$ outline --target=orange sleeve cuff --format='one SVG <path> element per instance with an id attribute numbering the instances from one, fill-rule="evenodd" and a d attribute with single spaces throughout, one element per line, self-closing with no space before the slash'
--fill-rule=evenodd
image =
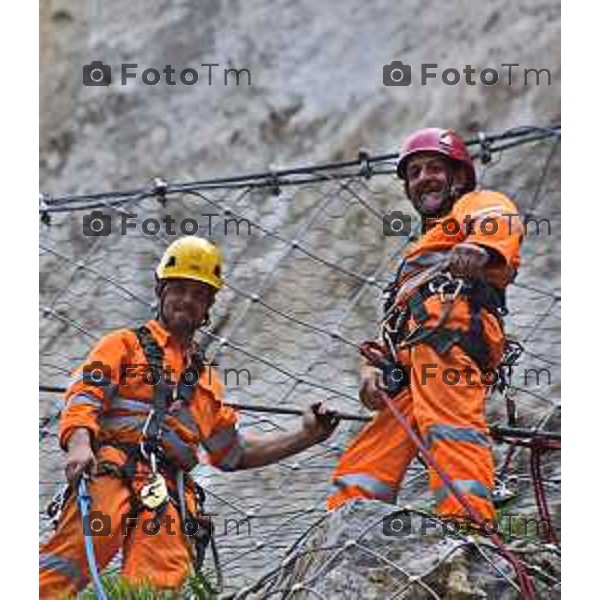
<path id="1" fill-rule="evenodd" d="M 468 233 L 465 237 L 464 242 L 480 245 L 493 250 L 503 257 L 508 267 L 516 269 L 519 263 L 519 254 L 523 233 L 523 227 L 515 205 L 504 195 L 498 192 L 486 191 L 472 192 L 460 200 L 456 208 L 456 217 L 459 222 L 468 223 Z"/>

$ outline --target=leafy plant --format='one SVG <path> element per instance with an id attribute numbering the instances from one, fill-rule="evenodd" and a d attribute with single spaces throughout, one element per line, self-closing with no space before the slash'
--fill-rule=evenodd
<path id="1" fill-rule="evenodd" d="M 215 600 L 216 592 L 202 574 L 190 576 L 179 591 L 172 591 L 156 590 L 148 581 L 140 584 L 134 584 L 117 574 L 106 574 L 101 577 L 101 581 L 107 596 L 111 600 L 174 600 L 178 599 L 203 600 Z M 78 596 L 79 600 L 95 600 L 97 596 L 91 584 Z"/>

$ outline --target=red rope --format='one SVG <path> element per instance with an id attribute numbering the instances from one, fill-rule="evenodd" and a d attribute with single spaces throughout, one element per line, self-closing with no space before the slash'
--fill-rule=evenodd
<path id="1" fill-rule="evenodd" d="M 531 449 L 530 463 L 536 501 L 541 520 L 547 524 L 545 535 L 545 540 L 557 544 L 558 542 L 558 537 L 551 521 L 551 517 L 547 502 L 542 479 L 541 464 L 541 455 L 544 449 L 534 445 Z"/>
<path id="2" fill-rule="evenodd" d="M 468 501 L 456 487 L 452 480 L 426 447 L 418 435 L 412 428 L 408 422 L 393 404 L 391 400 L 384 393 L 383 397 L 390 411 L 403 427 L 408 435 L 422 454 L 429 466 L 435 470 L 443 482 L 450 490 L 465 510 L 470 519 L 477 523 L 481 523 L 483 520 L 477 511 Z M 513 554 L 509 550 L 498 535 L 494 534 L 490 538 L 498 548 L 500 552 L 514 568 L 518 578 L 522 595 L 525 600 L 536 600 L 536 595 L 534 585 L 525 568 L 518 558 Z"/>

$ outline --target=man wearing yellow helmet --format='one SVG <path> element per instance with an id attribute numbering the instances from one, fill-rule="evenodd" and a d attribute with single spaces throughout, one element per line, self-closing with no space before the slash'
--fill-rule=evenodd
<path id="1" fill-rule="evenodd" d="M 122 574 L 136 584 L 146 579 L 157 588 L 178 589 L 193 566 L 198 569 L 211 534 L 210 527 L 202 526 L 203 492 L 188 474 L 198 462 L 197 447 L 202 444 L 212 465 L 226 471 L 263 466 L 301 451 L 331 435 L 339 420 L 321 405 L 306 410 L 301 427 L 294 431 L 265 435 L 256 440 L 239 434 L 236 413 L 223 404 L 223 387 L 218 377 L 203 366 L 192 338 L 197 329 L 207 322 L 217 291 L 223 286 L 221 253 L 210 241 L 190 236 L 178 239 L 168 247 L 155 273 L 159 315 L 135 330 L 123 329 L 105 336 L 92 350 L 86 363 L 75 370 L 59 425 L 59 444 L 67 453 L 65 473 L 72 486 L 85 474 L 88 479 L 92 508 L 85 532 L 73 493 L 64 503 L 54 536 L 40 547 L 40 598 L 55 598 L 78 592 L 89 582 L 83 534 L 92 536 L 95 559 L 100 571 L 122 548 L 123 554 Z M 160 525 L 149 534 L 141 524 L 151 519 Z"/>
<path id="2" fill-rule="evenodd" d="M 183 340 L 189 341 L 197 329 L 208 322 L 208 312 L 214 301 L 217 291 L 222 288 L 223 282 L 221 278 L 222 260 L 220 252 L 217 247 L 207 240 L 189 236 L 176 240 L 165 253 L 156 271 L 156 293 L 159 303 L 159 319 L 167 329 Z"/>

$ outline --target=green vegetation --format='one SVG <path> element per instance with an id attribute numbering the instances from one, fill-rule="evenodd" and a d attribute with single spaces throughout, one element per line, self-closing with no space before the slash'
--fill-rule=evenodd
<path id="1" fill-rule="evenodd" d="M 217 597 L 216 592 L 205 577 L 201 575 L 195 575 L 188 578 L 180 591 L 162 591 L 154 589 L 148 582 L 140 585 L 134 585 L 117 574 L 108 574 L 101 577 L 102 584 L 107 595 L 110 600 L 173 600 L 178 599 L 213 600 Z M 96 594 L 91 584 L 77 597 L 81 600 L 96 600 Z"/>

